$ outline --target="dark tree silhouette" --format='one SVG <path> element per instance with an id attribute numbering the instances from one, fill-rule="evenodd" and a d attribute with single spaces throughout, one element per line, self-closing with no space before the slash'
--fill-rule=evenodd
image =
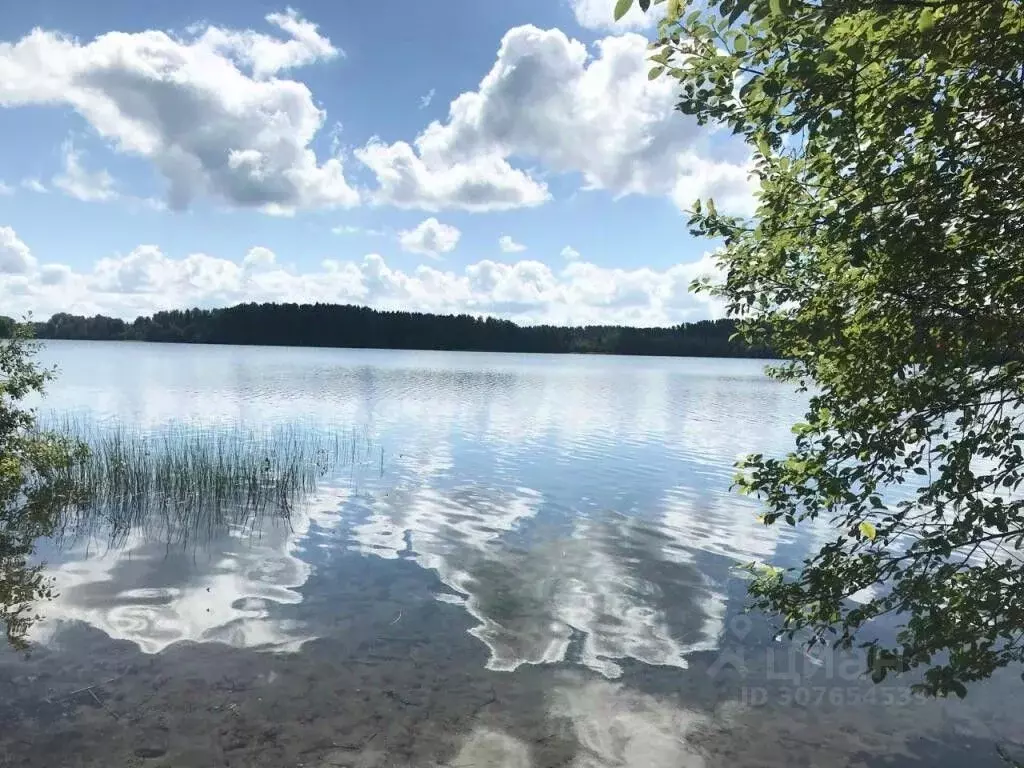
<path id="1" fill-rule="evenodd" d="M 382 311 L 351 305 L 244 304 L 222 309 L 192 309 L 159 313 L 130 322 L 103 316 L 85 317 L 59 313 L 36 325 L 37 337 L 47 339 L 129 340 L 157 342 L 402 349 L 683 356 L 770 357 L 767 348 L 752 347 L 733 337 L 735 326 L 731 320 L 702 321 L 665 328 L 644 328 L 611 326 L 559 327 L 545 325 L 521 326 L 507 320 L 459 315 L 440 315 L 395 311 Z"/>

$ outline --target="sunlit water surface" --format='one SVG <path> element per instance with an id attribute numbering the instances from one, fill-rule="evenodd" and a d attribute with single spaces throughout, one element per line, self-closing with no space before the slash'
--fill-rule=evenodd
<path id="1" fill-rule="evenodd" d="M 768 529 L 757 523 L 755 503 L 729 492 L 734 460 L 744 452 L 783 453 L 805 405 L 801 396 L 763 376 L 761 361 L 401 352 L 53 342 L 43 356 L 61 369 L 40 411 L 155 433 L 182 425 L 301 429 L 360 436 L 360 448 L 285 520 L 271 517 L 174 536 L 159 519 L 115 531 L 101 522 L 75 534 L 39 542 L 38 552 L 57 584 L 58 597 L 39 606 L 30 656 L 0 651 L 0 765 L 333 766 L 720 766 L 1001 764 L 994 747 L 1024 743 L 1017 672 L 973 689 L 966 702 L 921 701 L 899 680 L 874 688 L 860 679 L 860 660 L 810 654 L 779 640 L 762 617 L 745 615 L 744 562 L 799 563 L 825 540 L 825 529 Z"/>

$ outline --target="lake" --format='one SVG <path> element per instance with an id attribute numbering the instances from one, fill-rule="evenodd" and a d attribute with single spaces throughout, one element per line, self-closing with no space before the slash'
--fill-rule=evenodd
<path id="1" fill-rule="evenodd" d="M 763 361 L 48 342 L 41 357 L 61 370 L 39 407 L 44 417 L 126 425 L 155 436 L 182 427 L 284 429 L 343 435 L 354 447 L 345 465 L 327 474 L 289 515 L 224 526 L 195 526 L 186 538 L 147 518 L 116 526 L 101 515 L 74 535 L 38 541 L 37 555 L 57 584 L 57 597 L 40 604 L 29 655 L 0 650 L 0 766 L 390 766 L 611 767 L 1002 765 L 994 746 L 1024 743 L 1024 719 L 1007 701 L 1020 698 L 1018 670 L 973 688 L 965 702 L 919 700 L 901 679 L 866 684 L 858 657 L 810 654 L 776 634 L 765 618 L 745 613 L 744 562 L 800 563 L 831 535 L 823 528 L 769 530 L 757 522 L 757 504 L 730 491 L 734 460 L 743 452 L 783 453 L 792 442 L 789 426 L 803 417 L 804 397 L 763 375 Z"/>

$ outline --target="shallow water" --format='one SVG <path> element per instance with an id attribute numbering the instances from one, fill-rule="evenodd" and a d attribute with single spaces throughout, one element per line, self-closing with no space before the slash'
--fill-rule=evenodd
<path id="1" fill-rule="evenodd" d="M 779 641 L 762 617 L 744 615 L 744 582 L 734 566 L 755 559 L 794 564 L 821 544 L 825 531 L 764 529 L 751 502 L 728 492 L 733 460 L 744 451 L 784 452 L 803 410 L 802 398 L 762 375 L 760 361 L 647 359 L 53 342 L 43 355 L 62 369 L 41 410 L 158 431 L 185 424 L 257 427 L 279 425 L 363 435 L 374 445 L 324 482 L 289 518 L 199 530 L 186 539 L 167 540 L 165 525 L 140 525 L 114 536 L 100 524 L 82 535 L 38 543 L 60 595 L 40 608 L 30 656 L 0 651 L 0 764 L 36 766 L 640 766 L 1001 765 L 994 746 L 1024 743 L 1018 672 L 974 688 L 965 702 L 921 701 L 899 680 L 873 687 L 861 680 L 859 660 L 810 655 Z"/>

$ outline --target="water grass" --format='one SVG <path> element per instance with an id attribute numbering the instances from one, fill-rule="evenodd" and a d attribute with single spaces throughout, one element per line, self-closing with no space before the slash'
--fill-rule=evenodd
<path id="1" fill-rule="evenodd" d="M 328 429 L 298 423 L 255 431 L 239 426 L 221 427 L 181 424 L 148 431 L 75 417 L 44 420 L 44 428 L 81 442 L 88 450 L 55 478 L 64 508 L 59 538 L 76 538 L 102 529 L 114 543 L 141 527 L 168 538 L 168 543 L 206 537 L 228 529 L 255 528 L 268 516 L 288 520 L 294 507 L 308 499 L 325 479 L 336 478 L 346 467 L 377 466 L 378 453 L 368 436 L 352 430 Z M 383 467 L 383 450 L 378 455 Z"/>

